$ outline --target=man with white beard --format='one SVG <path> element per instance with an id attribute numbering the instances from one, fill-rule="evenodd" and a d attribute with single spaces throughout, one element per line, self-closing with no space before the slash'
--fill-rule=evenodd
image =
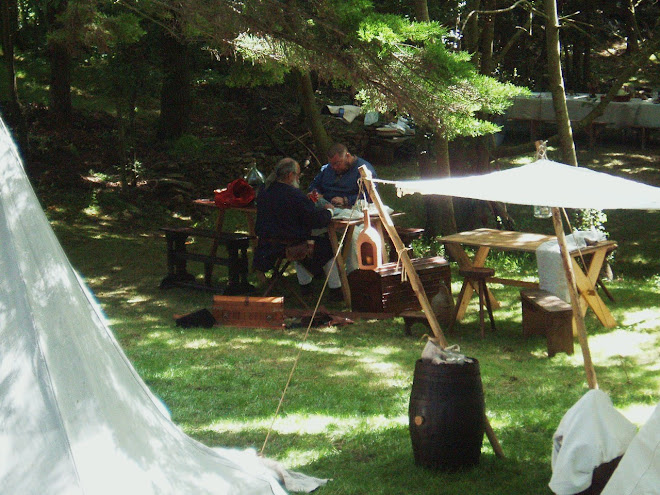
<path id="1" fill-rule="evenodd" d="M 336 266 L 333 263 L 333 252 L 327 235 L 314 237 L 311 230 L 326 227 L 331 222 L 333 205 L 328 203 L 324 208 L 318 206 L 299 189 L 300 166 L 292 157 L 280 160 L 273 171 L 267 178 L 257 197 L 257 213 L 255 229 L 258 241 L 254 256 L 253 265 L 261 279 L 265 279 L 263 273 L 272 269 L 276 260 L 284 255 L 287 246 L 306 244 L 313 250 L 307 258 L 295 262 L 297 275 L 303 294 L 311 293 L 311 283 L 313 276 L 325 272 L 328 276 L 328 283 L 331 299 L 341 300 L 341 283 Z"/>

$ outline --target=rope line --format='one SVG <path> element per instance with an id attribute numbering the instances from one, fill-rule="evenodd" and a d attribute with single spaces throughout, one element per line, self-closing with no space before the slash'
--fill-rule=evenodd
<path id="1" fill-rule="evenodd" d="M 372 178 L 371 181 L 373 183 L 378 183 L 397 185 L 400 181 L 387 180 L 385 179 Z M 358 181 L 362 181 L 361 177 Z"/>
<path id="2" fill-rule="evenodd" d="M 302 355 L 303 349 L 303 345 L 307 340 L 315 317 L 317 313 L 328 283 L 329 275 L 336 265 L 338 256 L 341 252 L 350 226 L 347 222 L 339 242 L 337 251 L 334 255 L 332 264 L 325 277 L 324 283 L 308 324 L 302 339 L 299 343 L 298 350 L 274 414 L 263 444 L 259 452 L 259 456 L 263 456 L 266 447 L 283 404 L 285 397 L 293 378 L 294 373 Z M 354 214 L 357 210 L 357 200 L 351 210 L 351 214 L 349 218 L 349 222 L 355 218 Z M 366 198 L 361 180 L 358 183 L 359 187 L 358 194 L 359 198 L 361 193 Z"/>
<path id="3" fill-rule="evenodd" d="M 408 280 L 408 276 L 407 271 L 404 264 L 402 264 L 402 260 L 401 259 L 402 253 L 408 251 L 412 251 L 412 249 L 404 246 L 402 250 L 397 250 L 397 254 L 398 256 L 396 268 L 397 270 L 401 267 L 401 280 L 402 282 L 406 282 Z"/>

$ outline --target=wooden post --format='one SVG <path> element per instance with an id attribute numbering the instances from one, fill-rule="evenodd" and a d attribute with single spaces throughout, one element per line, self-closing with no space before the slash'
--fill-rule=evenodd
<path id="1" fill-rule="evenodd" d="M 412 287 L 417 297 L 439 345 L 444 348 L 449 345 L 441 329 L 434 312 L 426 296 L 423 286 L 415 269 L 411 261 L 406 248 L 399 236 L 389 215 L 384 209 L 380 197 L 371 180 L 371 173 L 364 164 L 359 169 L 364 184 L 367 189 L 369 195 L 377 209 L 382 224 L 385 228 L 393 243 L 408 275 Z M 496 456 L 500 458 L 506 457 L 490 423 L 488 417 L 484 415 L 485 432 Z"/>
<path id="2" fill-rule="evenodd" d="M 412 264 L 406 248 L 400 238 L 389 215 L 384 209 L 380 198 L 371 180 L 371 173 L 364 164 L 359 169 L 364 184 L 370 197 L 378 211 L 381 223 L 385 228 L 395 247 L 414 291 L 427 318 L 438 344 L 443 348 L 448 347 L 448 343 L 444 335 L 429 301 L 426 295 L 422 284 Z"/>
<path id="3" fill-rule="evenodd" d="M 591 357 L 584 320 L 580 306 L 580 299 L 577 291 L 575 274 L 573 270 L 571 258 L 569 254 L 563 229 L 563 224 L 560 209 L 553 206 L 552 211 L 553 224 L 558 241 L 562 258 L 563 265 L 568 285 L 573 315 L 576 326 L 576 331 L 582 352 L 587 381 L 590 389 L 598 389 L 598 386 L 596 374 Z"/>

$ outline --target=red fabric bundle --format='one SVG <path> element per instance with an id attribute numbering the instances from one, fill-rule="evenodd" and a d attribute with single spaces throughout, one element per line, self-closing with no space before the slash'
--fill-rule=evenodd
<path id="1" fill-rule="evenodd" d="M 224 208 L 231 207 L 243 207 L 249 205 L 254 199 L 256 194 L 254 188 L 248 184 L 246 180 L 242 178 L 239 178 L 229 183 L 225 189 L 218 189 L 214 191 L 215 195 L 215 202 L 216 206 Z"/>

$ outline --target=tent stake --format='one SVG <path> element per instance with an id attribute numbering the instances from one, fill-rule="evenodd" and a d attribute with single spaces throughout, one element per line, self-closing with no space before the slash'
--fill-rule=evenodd
<path id="1" fill-rule="evenodd" d="M 448 343 L 441 329 L 434 312 L 429 302 L 421 282 L 408 254 L 407 249 L 401 240 L 388 213 L 384 209 L 379 195 L 372 182 L 371 172 L 363 165 L 359 169 L 364 184 L 379 214 L 380 220 L 391 239 L 408 274 L 409 280 L 414 291 L 417 297 L 439 345 L 443 348 L 447 347 Z M 489 421 L 488 417 L 484 415 L 485 432 L 496 456 L 503 459 L 505 456 L 501 446 Z"/>
<path id="2" fill-rule="evenodd" d="M 560 209 L 557 207 L 552 207 L 552 216 L 554 229 L 558 240 L 564 269 L 568 285 L 573 315 L 573 319 L 575 323 L 577 336 L 582 352 L 587 381 L 590 389 L 598 389 L 597 379 L 595 369 L 592 362 L 584 320 L 579 302 L 579 295 L 576 288 L 576 281 L 572 266 L 564 232 Z"/>

